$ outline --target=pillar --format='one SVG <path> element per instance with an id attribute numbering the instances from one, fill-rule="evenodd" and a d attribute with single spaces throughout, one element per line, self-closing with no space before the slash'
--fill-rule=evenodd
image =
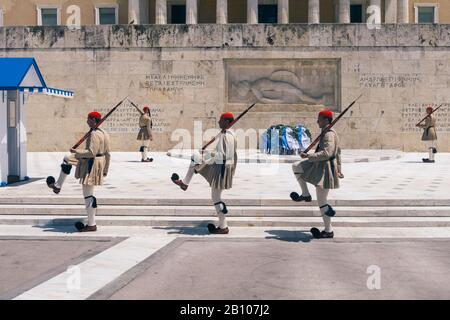
<path id="1" fill-rule="evenodd" d="M 217 11 L 216 22 L 218 24 L 227 24 L 228 20 L 228 15 L 227 6 L 228 8 L 227 0 L 217 0 L 216 6 L 217 8 L 216 13 Z"/>
<path id="2" fill-rule="evenodd" d="M 320 23 L 320 0 L 309 0 L 308 9 L 308 23 L 312 24 L 316 24 Z"/>
<path id="3" fill-rule="evenodd" d="M 278 21 L 276 21 L 280 24 L 288 24 L 289 22 L 289 0 L 278 0 Z"/>
<path id="4" fill-rule="evenodd" d="M 158 24 L 167 24 L 167 5 L 166 0 L 156 0 L 156 12 L 155 23 Z"/>
<path id="5" fill-rule="evenodd" d="M 186 24 L 197 24 L 198 22 L 198 4 L 197 0 L 186 0 Z"/>
<path id="6" fill-rule="evenodd" d="M 131 24 L 139 24 L 141 23 L 140 14 L 140 0 L 128 0 L 128 23 L 134 22 Z"/>
<path id="7" fill-rule="evenodd" d="M 258 22 L 258 0 L 247 0 L 247 23 L 250 24 L 257 24 Z"/>
<path id="8" fill-rule="evenodd" d="M 7 184 L 8 171 L 9 173 L 8 164 L 8 155 L 7 134 L 7 125 L 8 121 L 7 114 L 7 91 L 0 91 L 0 186 Z"/>
<path id="9" fill-rule="evenodd" d="M 376 7 L 376 13 L 377 15 L 375 21 L 372 21 L 377 24 L 381 24 L 382 22 L 381 5 L 381 0 L 370 0 L 369 5 L 372 7 Z M 374 12 L 370 12 L 371 16 L 373 13 Z"/>
<path id="10" fill-rule="evenodd" d="M 339 0 L 339 23 L 350 23 L 350 0 Z"/>
<path id="11" fill-rule="evenodd" d="M 397 0 L 385 0 L 385 23 L 396 23 L 397 21 Z"/>
<path id="12" fill-rule="evenodd" d="M 407 0 L 397 0 L 397 23 L 409 23 L 409 1 Z"/>
<path id="13" fill-rule="evenodd" d="M 370 0 L 370 5 L 372 6 L 374 5 L 379 7 L 381 12 L 381 0 Z"/>

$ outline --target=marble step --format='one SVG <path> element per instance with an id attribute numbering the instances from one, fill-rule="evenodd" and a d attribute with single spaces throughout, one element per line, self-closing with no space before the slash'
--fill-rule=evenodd
<path id="1" fill-rule="evenodd" d="M 384 227 L 388 228 L 399 227 L 450 227 L 450 217 L 335 217 L 333 220 L 333 226 L 338 227 Z M 204 217 L 176 217 L 154 216 L 149 217 L 121 216 L 100 216 L 96 218 L 98 226 L 133 226 L 174 227 L 203 227 L 210 223 L 218 222 L 216 216 Z M 229 216 L 227 219 L 229 227 L 302 227 L 309 228 L 313 226 L 322 227 L 323 222 L 321 217 L 241 217 Z M 26 215 L 0 215 L 0 225 L 31 225 L 37 227 L 46 227 L 71 226 L 77 221 L 86 219 L 83 215 L 69 217 L 67 216 L 56 216 L 44 215 L 40 216 Z"/>
<path id="2" fill-rule="evenodd" d="M 140 206 L 100 205 L 97 212 L 97 216 L 137 216 L 150 217 L 154 216 L 185 217 L 194 217 L 215 216 L 214 206 Z M 415 207 L 400 207 L 381 206 L 377 207 L 345 206 L 336 206 L 337 216 L 342 217 L 450 217 L 450 206 Z M 317 206 L 296 206 L 292 207 L 272 206 L 228 206 L 229 212 L 229 216 L 238 217 L 309 217 L 320 216 Z M 0 205 L 0 215 L 57 215 L 62 216 L 85 215 L 85 210 L 83 205 Z"/>
<path id="3" fill-rule="evenodd" d="M 396 207 L 421 207 L 444 206 L 450 206 L 450 199 L 375 199 L 363 200 L 343 199 L 336 200 L 330 199 L 329 204 L 333 206 L 351 206 L 372 207 L 370 206 L 381 207 L 389 206 Z M 98 205 L 146 206 L 211 206 L 211 199 L 207 198 L 199 198 L 195 199 L 191 198 L 180 198 L 174 199 L 168 198 L 164 199 L 132 198 L 109 198 L 98 195 Z M 5 205 L 80 205 L 84 204 L 84 200 L 80 197 L 46 196 L 40 197 L 0 197 L 0 206 Z M 223 198 L 226 203 L 231 203 L 235 206 L 269 206 L 273 207 L 278 206 L 301 207 L 317 206 L 317 200 L 308 203 L 302 202 L 297 203 L 292 201 L 287 194 L 285 199 L 231 199 Z"/>

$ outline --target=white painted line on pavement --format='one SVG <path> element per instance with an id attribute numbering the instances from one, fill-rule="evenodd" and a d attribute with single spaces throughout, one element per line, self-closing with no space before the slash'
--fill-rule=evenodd
<path id="1" fill-rule="evenodd" d="M 116 279 L 125 272 L 132 268 L 175 239 L 175 237 L 147 238 L 132 237 L 77 265 L 80 269 L 75 268 L 60 274 L 49 280 L 31 289 L 16 297 L 14 300 L 79 300 L 86 299 L 94 293 Z M 76 275 L 72 270 L 80 270 Z M 79 279 L 73 279 L 79 274 Z M 79 283 L 79 286 L 73 285 Z"/>

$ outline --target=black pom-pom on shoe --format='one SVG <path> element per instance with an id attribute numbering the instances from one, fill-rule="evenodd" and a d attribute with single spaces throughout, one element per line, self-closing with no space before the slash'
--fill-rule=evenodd
<path id="1" fill-rule="evenodd" d="M 310 231 L 313 237 L 314 238 L 319 239 L 321 235 L 321 233 L 319 229 L 315 228 L 311 228 Z"/>
<path id="2" fill-rule="evenodd" d="M 75 223 L 75 228 L 79 231 L 83 230 L 85 226 L 81 221 L 79 221 Z"/>
<path id="3" fill-rule="evenodd" d="M 310 196 L 305 196 L 307 197 L 298 194 L 297 192 L 292 192 L 290 195 L 291 199 L 296 202 L 302 202 L 300 201 L 310 202 L 312 201 L 312 197 Z"/>

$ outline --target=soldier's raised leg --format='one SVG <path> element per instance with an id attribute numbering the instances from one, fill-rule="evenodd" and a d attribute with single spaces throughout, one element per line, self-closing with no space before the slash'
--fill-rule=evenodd
<path id="1" fill-rule="evenodd" d="M 52 189 L 54 193 L 59 194 L 65 181 L 67 177 L 71 172 L 72 168 L 72 166 L 76 166 L 78 161 L 77 160 L 73 155 L 66 155 L 63 160 L 62 164 L 61 165 L 61 170 L 59 175 L 58 180 L 55 181 L 55 178 L 52 176 L 47 177 L 46 184 L 47 182 L 48 187 Z"/>
<path id="2" fill-rule="evenodd" d="M 297 192 L 293 192 L 289 195 L 293 201 L 300 202 L 300 201 L 311 202 L 312 200 L 306 181 L 301 178 L 301 174 L 303 173 L 303 169 L 301 165 L 302 161 L 298 161 L 300 162 L 297 162 L 292 165 L 292 169 L 297 180 L 301 188 L 302 193 L 300 196 Z"/>
<path id="3" fill-rule="evenodd" d="M 195 166 L 199 164 L 201 157 L 200 153 L 196 151 L 191 158 L 191 161 L 189 167 L 185 176 L 183 180 L 182 178 L 182 181 L 177 173 L 173 173 L 171 179 L 174 183 L 180 187 L 183 191 L 186 191 L 191 181 L 193 176 L 195 173 Z"/>

